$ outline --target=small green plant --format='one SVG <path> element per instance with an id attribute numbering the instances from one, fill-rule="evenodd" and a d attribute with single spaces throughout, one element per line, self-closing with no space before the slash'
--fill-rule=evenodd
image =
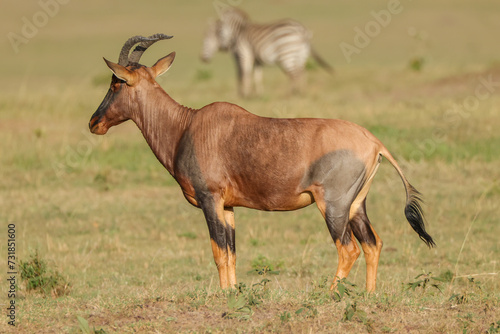
<path id="1" fill-rule="evenodd" d="M 469 296 L 467 292 L 466 292 L 462 294 L 453 294 L 447 301 L 454 302 L 457 304 L 467 304 L 469 301 Z"/>
<path id="2" fill-rule="evenodd" d="M 338 290 L 333 293 L 333 299 L 338 302 L 340 302 L 345 296 L 349 296 L 355 292 L 354 289 L 356 285 L 346 280 L 346 278 L 342 278 L 344 279 L 337 280 L 337 285 L 336 290 Z"/>
<path id="3" fill-rule="evenodd" d="M 178 237 L 182 237 L 188 239 L 193 239 L 193 240 L 197 238 L 197 234 L 193 232 L 184 232 L 182 233 L 178 233 L 177 235 Z"/>
<path id="4" fill-rule="evenodd" d="M 316 307 L 309 303 L 304 303 L 301 308 L 296 311 L 295 313 L 298 317 L 298 315 L 302 316 L 306 318 L 313 318 L 317 316 L 318 314 Z"/>
<path id="5" fill-rule="evenodd" d="M 59 272 L 48 269 L 47 264 L 44 260 L 39 257 L 38 251 L 34 252 L 28 261 L 21 261 L 19 266 L 21 275 L 21 281 L 25 283 L 26 289 L 28 291 L 37 291 L 46 295 L 51 294 L 56 297 L 67 295 L 70 290 L 69 284 Z"/>
<path id="6" fill-rule="evenodd" d="M 204 288 L 194 288 L 196 289 L 187 292 L 185 296 L 185 300 L 190 306 L 195 308 L 196 309 L 206 304 L 209 297 L 209 295 L 206 289 Z"/>
<path id="7" fill-rule="evenodd" d="M 198 69 L 196 73 L 195 78 L 198 81 L 206 81 L 210 80 L 213 76 L 213 74 L 211 70 L 205 69 Z"/>
<path id="8" fill-rule="evenodd" d="M 418 72 L 422 71 L 426 59 L 423 55 L 427 53 L 428 46 L 427 43 L 428 34 L 425 31 L 419 30 L 411 26 L 408 30 L 408 34 L 415 42 L 415 49 L 413 53 L 415 54 L 409 61 L 408 65 L 409 69 Z"/>
<path id="9" fill-rule="evenodd" d="M 368 322 L 367 321 L 367 316 L 365 311 L 358 309 L 357 302 L 352 303 L 348 302 L 347 303 L 347 304 L 343 314 L 342 321 L 345 322 L 353 320 L 358 320 L 364 323 Z"/>
<path id="10" fill-rule="evenodd" d="M 292 319 L 292 315 L 288 311 L 284 311 L 284 312 L 279 315 L 281 316 L 279 316 L 282 323 L 284 323 L 290 321 Z"/>
<path id="11" fill-rule="evenodd" d="M 458 304 L 466 304 L 470 302 L 471 298 L 472 297 L 477 294 L 478 292 L 480 297 L 482 294 L 481 282 L 480 281 L 476 281 L 473 277 L 469 277 L 467 278 L 468 282 L 467 288 L 460 293 L 456 293 L 451 296 L 448 300 L 448 301 L 457 303 Z"/>
<path id="12" fill-rule="evenodd" d="M 237 287 L 237 293 L 245 297 L 249 306 L 257 306 L 262 304 L 263 299 L 267 298 L 268 290 L 268 284 L 271 280 L 264 278 L 258 283 L 253 284 L 251 289 L 247 288 L 245 283 L 239 283 Z"/>
<path id="13" fill-rule="evenodd" d="M 405 290 L 410 290 L 414 291 L 418 288 L 422 288 L 424 292 L 428 286 L 434 287 L 435 288 L 441 292 L 442 292 L 439 281 L 440 282 L 444 281 L 442 278 L 438 277 L 434 277 L 431 272 L 427 273 L 423 273 L 418 275 L 414 278 L 417 281 L 411 282 L 406 284 Z"/>
<path id="14" fill-rule="evenodd" d="M 411 70 L 418 72 L 420 72 L 424 66 L 425 60 L 423 57 L 415 57 L 410 60 L 408 65 Z"/>
<path id="15" fill-rule="evenodd" d="M 462 327 L 462 333 L 464 334 L 468 333 L 469 330 L 472 324 L 476 322 L 473 319 L 473 315 L 470 313 L 468 313 L 468 314 L 464 316 L 458 315 L 457 318 L 461 323 Z"/>
<path id="16" fill-rule="evenodd" d="M 249 320 L 253 312 L 251 308 L 248 304 L 244 296 L 240 296 L 238 298 L 236 293 L 231 292 L 228 298 L 227 304 L 229 311 L 224 313 L 222 316 L 226 319 L 232 319 Z"/>
<path id="17" fill-rule="evenodd" d="M 275 275 L 279 275 L 280 271 L 273 268 L 277 267 L 281 267 L 281 263 L 274 265 L 269 259 L 262 255 L 259 255 L 257 258 L 253 259 L 251 265 L 253 269 L 251 271 L 247 272 L 249 274 L 256 273 L 259 275 L 266 276 L 264 275 L 270 274 Z"/>
<path id="18" fill-rule="evenodd" d="M 79 322 L 79 327 L 83 334 L 106 334 L 106 332 L 102 329 L 96 330 L 95 327 L 92 329 L 91 330 L 87 320 L 82 317 L 78 316 L 77 315 L 78 324 Z"/>
<path id="19" fill-rule="evenodd" d="M 318 69 L 318 64 L 310 59 L 308 59 L 305 65 L 306 72 L 307 71 L 314 71 Z"/>
<path id="20" fill-rule="evenodd" d="M 247 295 L 248 304 L 251 305 L 259 305 L 262 303 L 263 299 L 267 297 L 268 293 L 268 289 L 267 285 L 270 281 L 270 280 L 266 278 L 262 278 L 261 282 L 253 284 L 251 290 Z"/>
<path id="21" fill-rule="evenodd" d="M 253 238 L 251 239 L 250 240 L 250 244 L 253 246 L 257 246 L 261 245 L 261 241 L 258 239 Z"/>
<path id="22" fill-rule="evenodd" d="M 104 171 L 96 174 L 94 178 L 94 182 L 100 191 L 109 191 L 110 189 L 109 171 Z"/>
<path id="23" fill-rule="evenodd" d="M 329 286 L 329 278 L 328 276 L 324 276 L 323 278 L 318 281 L 313 281 L 312 284 L 311 291 L 309 295 L 309 300 L 313 301 L 317 304 L 322 304 L 331 302 L 331 298 L 330 294 L 325 291 Z"/>
<path id="24" fill-rule="evenodd" d="M 479 291 L 482 292 L 481 282 L 480 281 L 476 281 L 473 277 L 468 277 L 467 279 L 470 284 L 474 289 Z"/>
<path id="25" fill-rule="evenodd" d="M 452 282 L 454 275 L 452 271 L 450 270 L 446 270 L 446 271 L 441 273 L 438 277 L 444 282 Z"/>
<path id="26" fill-rule="evenodd" d="M 500 333 L 500 320 L 495 323 L 491 323 L 489 328 L 487 332 L 488 334 L 499 333 Z"/>
<path id="27" fill-rule="evenodd" d="M 253 314 L 252 307 L 256 307 L 262 304 L 263 300 L 267 297 L 269 292 L 268 287 L 269 279 L 264 278 L 258 283 L 254 283 L 250 289 L 244 283 L 240 282 L 236 287 L 236 292 L 231 291 L 228 297 L 228 307 L 229 311 L 223 314 L 223 318 L 237 318 L 243 320 L 249 320 L 252 314 Z"/>
<path id="28" fill-rule="evenodd" d="M 34 133 L 37 139 L 38 139 L 42 138 L 45 134 L 45 131 L 41 128 L 36 128 L 34 131 Z"/>

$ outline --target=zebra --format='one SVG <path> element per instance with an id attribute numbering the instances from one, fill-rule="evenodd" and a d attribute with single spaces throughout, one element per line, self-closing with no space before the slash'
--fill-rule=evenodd
<path id="1" fill-rule="evenodd" d="M 277 64 L 292 81 L 292 92 L 298 92 L 302 89 L 305 64 L 309 56 L 312 56 L 319 65 L 332 74 L 334 70 L 313 49 L 310 42 L 312 33 L 300 23 L 291 19 L 287 19 L 267 24 L 256 24 L 251 22 L 247 14 L 238 8 L 229 7 L 221 12 L 218 20 L 210 22 L 203 41 L 201 59 L 206 62 L 210 61 L 216 51 L 228 51 L 233 54 L 237 67 L 239 90 L 240 96 L 249 97 L 252 89 L 260 96 L 262 92 L 262 66 Z"/>

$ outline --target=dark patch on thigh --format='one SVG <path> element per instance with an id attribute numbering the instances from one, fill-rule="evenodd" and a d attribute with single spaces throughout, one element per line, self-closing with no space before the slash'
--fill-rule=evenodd
<path id="1" fill-rule="evenodd" d="M 314 185 L 321 187 L 323 190 L 323 197 L 326 207 L 325 216 L 328 226 L 330 232 L 334 241 L 340 239 L 343 244 L 350 242 L 351 228 L 348 224 L 350 206 L 363 186 L 365 179 L 366 171 L 364 163 L 351 151 L 347 150 L 338 150 L 325 155 L 313 163 L 309 168 L 303 179 L 302 184 L 304 188 Z"/>
<path id="2" fill-rule="evenodd" d="M 314 162 L 308 169 L 302 180 L 302 187 L 307 188 L 313 184 L 320 186 L 324 189 L 324 200 L 327 202 L 333 202 L 337 203 L 341 206 L 349 206 L 352 202 L 364 183 L 366 171 L 364 163 L 350 150 L 338 150 L 327 154 Z"/>
<path id="3" fill-rule="evenodd" d="M 370 226 L 370 221 L 366 218 L 368 217 L 356 216 L 349 222 L 349 224 L 356 238 L 362 243 L 372 245 L 376 245 L 376 239 L 374 234 Z"/>
<path id="4" fill-rule="evenodd" d="M 355 236 L 361 243 L 365 243 L 371 245 L 376 245 L 376 239 L 371 227 L 371 224 L 366 214 L 365 200 L 358 210 L 358 212 L 354 216 L 349 222 L 349 224 Z"/>
<path id="5" fill-rule="evenodd" d="M 337 206 L 331 202 L 326 204 L 325 218 L 329 231 L 334 242 L 340 240 L 342 244 L 346 245 L 351 242 L 351 227 L 348 223 L 348 209 L 347 211 L 342 207 Z"/>

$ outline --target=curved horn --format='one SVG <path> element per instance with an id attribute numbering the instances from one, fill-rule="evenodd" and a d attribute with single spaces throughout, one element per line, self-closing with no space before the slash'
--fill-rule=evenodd
<path id="1" fill-rule="evenodd" d="M 133 36 L 126 41 L 122 48 L 119 57 L 118 65 L 127 66 L 129 61 L 129 53 L 131 48 L 136 44 L 143 41 L 148 40 L 148 38 L 141 36 Z"/>
<path id="2" fill-rule="evenodd" d="M 159 33 L 150 36 L 145 39 L 133 50 L 128 59 L 129 63 L 138 63 L 144 51 L 154 43 L 160 40 L 169 39 L 173 37 L 173 36 L 166 35 L 164 34 Z"/>

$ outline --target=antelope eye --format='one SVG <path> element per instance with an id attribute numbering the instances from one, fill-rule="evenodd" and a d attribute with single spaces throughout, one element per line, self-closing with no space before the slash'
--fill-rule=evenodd
<path id="1" fill-rule="evenodd" d="M 111 90 L 114 92 L 116 92 L 120 90 L 122 85 L 124 82 L 120 80 L 120 82 L 115 83 L 112 85 L 111 86 Z"/>

